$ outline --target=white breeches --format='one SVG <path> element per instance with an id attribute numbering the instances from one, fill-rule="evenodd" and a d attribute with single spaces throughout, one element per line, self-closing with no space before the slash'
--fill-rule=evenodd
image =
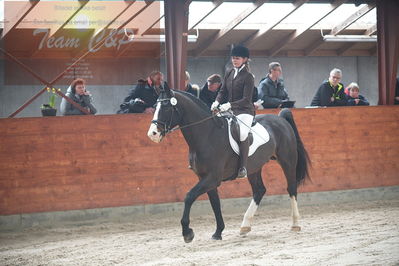
<path id="1" fill-rule="evenodd" d="M 250 132 L 252 121 L 253 123 L 253 116 L 249 114 L 239 114 L 237 116 L 240 129 L 240 141 L 244 141 L 248 136 L 249 131 Z"/>

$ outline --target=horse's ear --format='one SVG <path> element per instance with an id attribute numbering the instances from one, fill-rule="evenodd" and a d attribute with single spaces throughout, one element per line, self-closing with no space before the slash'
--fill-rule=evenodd
<path id="1" fill-rule="evenodd" d="M 166 82 L 164 82 L 163 89 L 168 97 L 172 97 L 173 96 L 173 92 L 172 91 Z"/>

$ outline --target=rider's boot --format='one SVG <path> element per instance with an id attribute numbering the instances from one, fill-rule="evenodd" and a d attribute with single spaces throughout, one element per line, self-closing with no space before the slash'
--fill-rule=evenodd
<path id="1" fill-rule="evenodd" d="M 237 178 L 242 178 L 247 177 L 247 168 L 246 170 L 248 156 L 249 150 L 249 141 L 247 137 L 245 140 L 240 142 L 239 146 L 240 152 L 240 169 L 239 167 Z"/>

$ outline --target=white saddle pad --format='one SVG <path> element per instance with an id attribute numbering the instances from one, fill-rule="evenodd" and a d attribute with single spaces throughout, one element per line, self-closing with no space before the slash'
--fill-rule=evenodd
<path id="1" fill-rule="evenodd" d="M 250 146 L 249 148 L 249 152 L 248 156 L 249 156 L 253 155 L 258 148 L 262 145 L 268 142 L 270 138 L 270 136 L 266 129 L 265 129 L 261 124 L 257 123 L 252 127 L 251 126 L 251 130 L 253 137 L 253 142 Z M 228 121 L 228 125 L 229 141 L 232 148 L 235 153 L 239 155 L 239 146 L 237 142 L 233 139 L 231 132 L 231 125 L 232 119 L 227 119 Z"/>

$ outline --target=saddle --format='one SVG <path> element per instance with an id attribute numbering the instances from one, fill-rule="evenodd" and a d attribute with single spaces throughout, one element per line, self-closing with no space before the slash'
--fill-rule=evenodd
<path id="1" fill-rule="evenodd" d="M 253 155 L 258 148 L 262 145 L 268 142 L 270 138 L 270 136 L 266 129 L 254 119 L 251 126 L 251 130 L 248 135 L 249 145 L 249 152 L 248 156 Z M 229 139 L 230 145 L 235 153 L 239 155 L 239 147 L 238 143 L 240 142 L 240 130 L 239 123 L 236 116 L 230 112 L 224 112 L 219 114 L 226 119 L 228 123 L 228 127 Z"/>
<path id="2" fill-rule="evenodd" d="M 236 116 L 230 112 L 226 112 L 227 114 L 223 116 L 229 121 L 229 129 L 234 140 L 238 143 L 240 142 L 240 129 L 238 121 Z M 249 132 L 248 136 L 249 144 L 250 146 L 253 142 L 253 136 L 252 132 Z M 251 125 L 251 127 L 255 125 L 256 121 L 254 119 Z"/>

